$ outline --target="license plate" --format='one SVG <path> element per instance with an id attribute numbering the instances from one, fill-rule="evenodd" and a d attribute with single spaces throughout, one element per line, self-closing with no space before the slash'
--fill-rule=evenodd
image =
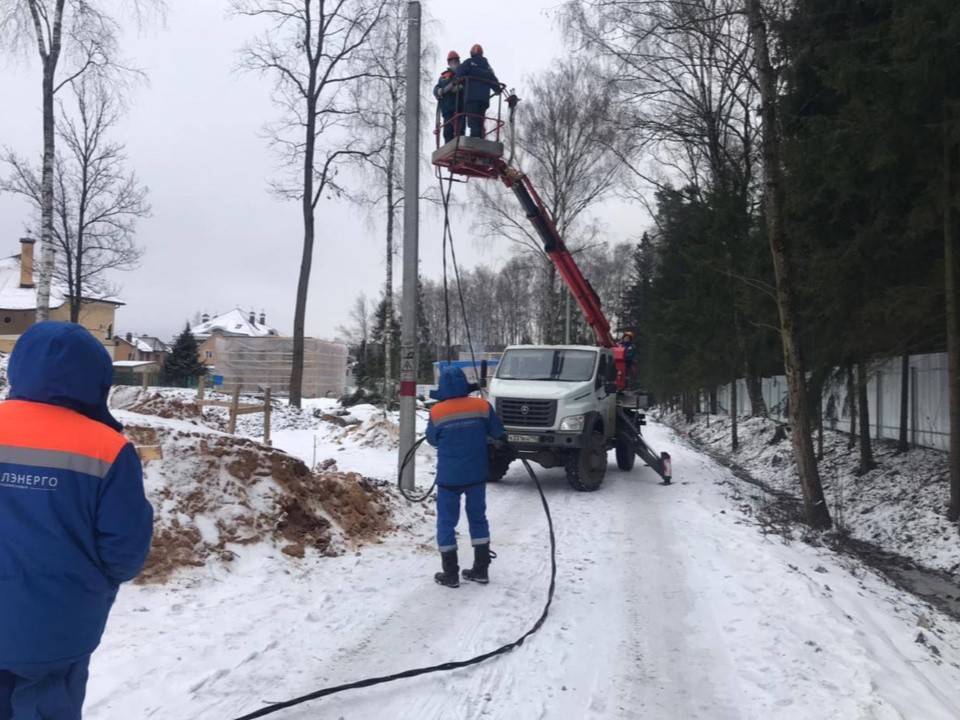
<path id="1" fill-rule="evenodd" d="M 519 443 L 534 443 L 538 442 L 539 437 L 535 435 L 517 434 L 508 434 L 508 442 Z"/>

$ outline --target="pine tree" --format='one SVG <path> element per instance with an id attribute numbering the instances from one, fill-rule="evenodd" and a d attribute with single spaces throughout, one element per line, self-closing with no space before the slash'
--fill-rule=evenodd
<path id="1" fill-rule="evenodd" d="M 164 363 L 163 374 L 165 382 L 173 385 L 182 386 L 206 374 L 207 368 L 199 359 L 199 344 L 187 324 L 176 340 L 170 354 Z"/>
<path id="2" fill-rule="evenodd" d="M 432 330 L 429 324 L 424 303 L 424 292 L 422 280 L 418 276 L 417 314 L 418 356 L 418 381 L 432 383 L 433 377 L 433 364 L 436 360 L 436 349 L 434 345 Z"/>
<path id="3" fill-rule="evenodd" d="M 400 320 L 394 308 L 388 305 L 387 297 L 382 297 L 375 310 L 371 332 L 371 340 L 367 362 L 366 373 L 372 386 L 371 391 L 375 388 L 378 394 L 382 394 L 383 390 L 385 367 L 385 350 L 387 346 L 387 324 L 389 316 L 391 332 L 390 350 L 392 355 L 391 360 L 391 365 L 394 370 L 399 370 L 400 350 Z M 397 382 L 395 376 L 392 381 Z"/>

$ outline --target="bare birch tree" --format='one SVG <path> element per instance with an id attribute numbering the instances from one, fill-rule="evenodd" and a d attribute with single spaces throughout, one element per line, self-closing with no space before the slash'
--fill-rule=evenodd
<path id="1" fill-rule="evenodd" d="M 272 148 L 286 168 L 288 176 L 272 183 L 272 190 L 281 197 L 300 202 L 303 227 L 303 246 L 294 317 L 294 346 L 289 403 L 301 407 L 304 358 L 304 340 L 306 308 L 316 232 L 316 212 L 319 201 L 329 192 L 342 190 L 337 175 L 343 164 L 370 153 L 349 131 L 350 120 L 360 112 L 351 102 L 351 87 L 377 76 L 376 70 L 361 65 L 362 52 L 386 12 L 387 0 L 233 0 L 235 14 L 259 19 L 269 27 L 243 48 L 241 68 L 273 79 L 272 99 L 281 111 L 281 118 L 265 128 Z"/>
<path id="2" fill-rule="evenodd" d="M 54 219 L 51 239 L 59 251 L 53 275 L 67 286 L 71 322 L 79 322 L 81 305 L 84 297 L 103 298 L 115 292 L 107 276 L 108 272 L 135 269 L 144 251 L 134 240 L 137 220 L 149 215 L 150 207 L 146 200 L 147 190 L 126 167 L 125 146 L 107 138 L 121 116 L 119 104 L 103 84 L 90 75 L 72 81 L 73 110 L 60 101 L 56 129 L 62 150 L 56 154 L 54 165 Z M 11 176 L 0 182 L 0 189 L 24 196 L 42 214 L 43 188 L 42 176 L 27 160 L 8 151 L 3 160 L 12 168 Z"/>
<path id="3" fill-rule="evenodd" d="M 384 296 L 389 306 L 394 306 L 394 261 L 398 254 L 397 228 L 402 227 L 402 211 L 404 199 L 404 143 L 406 86 L 407 0 L 386 0 L 383 17 L 371 34 L 370 41 L 360 52 L 360 63 L 373 73 L 366 81 L 351 86 L 352 104 L 358 111 L 350 123 L 351 131 L 362 142 L 366 152 L 359 165 L 364 181 L 360 190 L 349 194 L 351 200 L 372 213 L 373 218 L 384 220 L 385 254 L 385 273 Z M 393 366 L 393 327 L 387 327 L 385 337 L 384 400 L 391 403 L 396 391 L 396 370 Z M 421 53 L 421 86 L 425 88 L 427 80 L 425 59 L 433 52 L 429 42 L 424 42 Z M 392 316 L 388 314 L 387 323 L 392 323 Z M 422 26 L 430 23 L 422 19 Z"/>
<path id="4" fill-rule="evenodd" d="M 0 5 L 0 44 L 13 48 L 25 48 L 35 42 L 42 68 L 42 142 L 43 152 L 41 178 L 41 257 L 37 291 L 37 321 L 48 317 L 51 279 L 54 271 L 54 168 L 56 149 L 55 114 L 55 96 L 66 85 L 84 75 L 97 75 L 119 81 L 130 71 L 122 66 L 119 56 L 119 26 L 114 16 L 107 9 L 108 2 L 93 0 L 1 0 Z M 139 19 L 146 8 L 163 11 L 163 0 L 119 0 L 114 5 L 128 7 Z"/>
<path id="5" fill-rule="evenodd" d="M 622 175 L 617 148 L 620 140 L 609 121 L 614 100 L 611 84 L 597 82 L 586 60 L 566 60 L 531 81 L 530 95 L 521 106 L 517 131 L 517 158 L 519 166 L 530 176 L 558 230 L 573 253 L 598 239 L 599 227 L 588 211 L 613 194 Z M 545 258 L 542 242 L 528 222 L 511 193 L 490 183 L 478 185 L 482 213 L 479 223 L 489 234 L 507 237 L 524 251 L 543 258 L 540 267 L 545 276 L 544 295 L 539 309 L 542 340 L 548 342 L 558 340 L 563 292 L 557 292 L 556 267 Z"/>
<path id="6" fill-rule="evenodd" d="M 754 361 L 749 357 L 744 307 L 757 280 L 741 279 L 737 261 L 747 240 L 754 207 L 759 134 L 755 78 L 750 55 L 750 36 L 741 0 L 644 0 L 636 3 L 617 0 L 572 0 L 566 4 L 567 25 L 572 34 L 603 59 L 605 73 L 618 88 L 622 104 L 612 121 L 629 141 L 628 152 L 621 157 L 636 181 L 637 198 L 646 203 L 648 188 L 663 189 L 678 182 L 712 196 L 725 231 L 719 234 L 724 260 L 711 269 L 728 277 L 731 298 L 730 317 L 738 358 L 730 362 L 744 373 L 754 415 L 767 414 Z M 736 448 L 736 417 L 734 413 L 733 437 Z"/>

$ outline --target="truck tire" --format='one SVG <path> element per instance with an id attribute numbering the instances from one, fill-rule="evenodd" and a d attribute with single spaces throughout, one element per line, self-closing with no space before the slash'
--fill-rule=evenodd
<path id="1" fill-rule="evenodd" d="M 617 438 L 615 446 L 615 452 L 617 465 L 620 470 L 625 471 L 629 471 L 633 469 L 635 462 L 636 454 L 631 444 L 619 438 Z"/>
<path id="2" fill-rule="evenodd" d="M 568 481 L 575 490 L 582 492 L 590 492 L 595 491 L 599 488 L 603 481 L 607 465 L 607 451 L 603 435 L 599 431 L 594 431 L 585 437 L 584 443 L 580 450 L 567 456 L 565 463 L 565 470 Z"/>
<path id="3" fill-rule="evenodd" d="M 488 449 L 488 463 L 489 469 L 488 482 L 498 482 L 504 477 L 513 459 L 508 453 L 501 452 L 490 446 Z"/>

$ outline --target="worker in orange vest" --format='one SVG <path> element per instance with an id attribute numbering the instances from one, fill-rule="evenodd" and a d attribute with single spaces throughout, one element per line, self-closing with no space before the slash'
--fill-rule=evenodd
<path id="1" fill-rule="evenodd" d="M 456 51 L 450 51 L 447 56 L 447 69 L 441 74 L 433 92 L 439 103 L 440 112 L 443 120 L 443 136 L 445 142 L 449 142 L 457 135 L 463 135 L 463 94 L 460 90 L 459 83 L 455 81 L 454 74 L 460 64 L 460 57 Z"/>

